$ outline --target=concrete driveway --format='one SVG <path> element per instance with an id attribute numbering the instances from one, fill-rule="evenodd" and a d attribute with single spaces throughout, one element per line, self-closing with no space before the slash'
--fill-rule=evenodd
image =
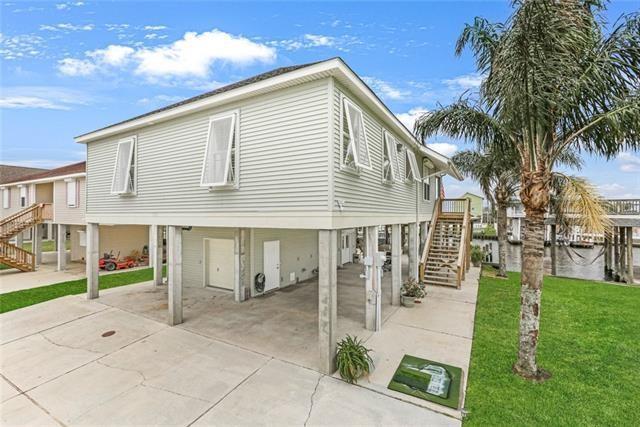
<path id="1" fill-rule="evenodd" d="M 83 296 L 71 296 L 0 315 L 1 425 L 346 425 L 460 425 L 458 420 L 368 388 L 350 385 L 301 366 L 176 327 L 94 301 L 86 301 Z M 123 292 L 122 288 L 102 292 Z"/>

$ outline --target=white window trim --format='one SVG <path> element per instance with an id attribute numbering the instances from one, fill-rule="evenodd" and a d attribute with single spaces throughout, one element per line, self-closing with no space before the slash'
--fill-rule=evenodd
<path id="1" fill-rule="evenodd" d="M 3 197 L 2 201 L 2 205 L 3 209 L 10 209 L 11 205 L 11 197 L 10 188 L 6 187 L 2 188 L 2 197 Z"/>
<path id="2" fill-rule="evenodd" d="M 239 189 L 239 163 L 240 128 L 239 124 L 240 120 L 240 112 L 238 108 L 234 110 L 226 111 L 209 117 L 204 157 L 202 164 L 200 187 L 207 188 L 212 190 Z M 235 148 L 233 144 L 234 140 L 231 140 L 227 156 L 229 157 L 225 163 L 225 172 L 224 176 L 227 177 L 231 166 L 231 150 L 234 150 L 234 181 L 223 183 L 204 183 L 204 176 L 206 168 L 206 162 L 209 152 L 211 132 L 211 125 L 214 121 L 229 117 L 233 117 L 233 127 L 234 132 L 232 134 L 235 138 Z"/>
<path id="3" fill-rule="evenodd" d="M 422 179 L 423 185 L 422 184 L 423 190 L 422 188 L 423 194 L 423 201 L 427 202 L 431 201 L 431 193 L 432 183 L 431 179 L 433 174 L 435 173 L 435 169 L 433 164 L 428 158 L 423 158 L 423 175 Z M 425 176 L 424 172 L 426 166 L 426 168 L 428 173 Z M 425 192 L 425 186 L 428 186 L 428 192 Z"/>
<path id="4" fill-rule="evenodd" d="M 340 155 L 341 153 L 340 164 L 342 169 L 350 171 L 357 171 L 361 169 L 373 170 L 371 162 L 371 153 L 367 136 L 364 113 L 362 109 L 357 106 L 353 101 L 343 94 L 341 97 L 340 122 Z M 362 120 L 362 133 L 367 152 L 368 164 L 362 164 L 359 159 L 359 153 L 357 149 L 353 150 L 355 167 L 344 164 L 345 155 L 343 139 L 344 127 L 344 117 L 346 116 L 349 129 L 349 144 L 353 144 L 357 148 L 353 136 L 353 128 L 350 116 L 346 110 L 346 104 L 349 104 L 349 108 L 353 108 L 360 113 Z"/>
<path id="5" fill-rule="evenodd" d="M 400 164 L 400 155 L 398 151 L 398 141 L 390 132 L 383 128 L 383 146 L 382 169 L 382 181 L 386 184 L 390 184 L 401 181 Z M 395 166 L 393 163 L 393 158 L 389 153 L 389 160 L 391 164 L 391 179 L 386 179 L 384 175 L 384 155 L 385 151 L 388 152 L 391 150 L 395 151 Z"/>
<path id="6" fill-rule="evenodd" d="M 418 170 L 417 160 L 415 154 L 412 150 L 407 148 L 405 149 L 407 162 L 406 163 L 406 168 L 405 172 L 407 184 L 412 181 L 421 182 L 420 173 Z"/>
<path id="7" fill-rule="evenodd" d="M 65 185 L 66 205 L 69 208 L 77 208 L 79 205 L 79 181 L 73 178 L 69 178 L 64 180 Z M 69 184 L 73 184 L 74 188 L 74 199 L 72 204 L 70 204 L 69 195 Z"/>
<path id="8" fill-rule="evenodd" d="M 116 195 L 135 195 L 137 192 L 137 171 L 138 167 L 137 156 L 137 136 L 131 136 L 119 140 L 115 160 L 113 171 L 111 190 L 111 194 Z M 133 177 L 130 177 L 133 185 L 131 190 L 126 189 L 123 191 L 114 191 L 115 180 L 118 166 L 119 153 L 122 144 L 132 141 L 127 163 L 127 170 L 131 170 L 132 161 L 134 161 L 134 156 L 136 156 L 134 166 Z"/>

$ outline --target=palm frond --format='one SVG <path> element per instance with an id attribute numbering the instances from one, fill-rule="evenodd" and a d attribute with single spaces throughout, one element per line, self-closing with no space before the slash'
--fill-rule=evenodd
<path id="1" fill-rule="evenodd" d="M 553 203 L 557 223 L 561 224 L 567 229 L 573 226 L 580 226 L 583 232 L 592 233 L 604 233 L 611 226 L 611 222 L 607 216 L 607 207 L 606 203 L 599 194 L 595 187 L 584 178 L 556 173 L 554 176 L 553 184 L 555 191 L 555 195 Z"/>

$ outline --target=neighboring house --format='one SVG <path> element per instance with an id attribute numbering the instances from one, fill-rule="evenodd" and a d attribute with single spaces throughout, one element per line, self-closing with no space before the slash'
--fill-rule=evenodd
<path id="1" fill-rule="evenodd" d="M 34 174 L 47 171 L 49 169 L 27 167 L 11 165 L 0 165 L 0 185 L 7 183 L 13 182 L 17 181 L 23 177 Z"/>
<path id="2" fill-rule="evenodd" d="M 460 198 L 462 199 L 466 199 L 470 200 L 471 211 L 471 215 L 473 219 L 477 221 L 481 221 L 483 214 L 483 206 L 484 198 L 481 196 L 469 192 L 465 192 Z"/>
<path id="3" fill-rule="evenodd" d="M 377 256 L 378 226 L 392 225 L 393 234 L 399 238 L 401 227 L 408 226 L 410 274 L 418 277 L 418 226 L 425 237 L 426 223 L 431 219 L 441 176 L 447 174 L 462 179 L 448 158 L 420 144 L 370 89 L 340 58 L 321 62 L 278 69 L 75 138 L 87 148 L 87 251 L 88 273 L 95 271 L 99 252 L 94 242 L 103 239 L 99 224 L 140 225 L 151 227 L 151 263 L 159 267 L 162 228 L 166 226 L 170 325 L 182 322 L 182 286 L 211 287 L 232 290 L 237 302 L 317 276 L 319 283 L 320 340 L 328 348 L 335 346 L 336 266 L 351 261 L 356 246 L 355 228 L 365 227 L 367 263 L 374 272 L 381 262 Z M 89 298 L 98 297 L 98 274 L 88 275 Z M 365 305 L 368 328 L 380 315 L 371 301 Z M 393 276 L 394 297 L 399 303 L 400 269 Z M 369 275 L 366 284 L 375 295 L 376 279 Z M 400 265 L 399 243 L 393 250 L 394 262 Z M 327 367 L 333 359 L 323 352 L 323 366 Z M 155 283 L 161 283 L 160 268 L 156 268 Z M 256 284 L 264 273 L 262 287 Z"/>
<path id="4" fill-rule="evenodd" d="M 20 217 L 21 213 L 27 212 L 24 216 L 26 221 L 31 221 L 34 205 L 43 205 L 43 215 L 37 223 L 33 224 L 20 233 L 14 233 L 9 237 L 18 248 L 22 248 L 25 241 L 31 241 L 31 251 L 35 258 L 35 266 L 45 262 L 42 255 L 42 240 L 61 240 L 61 246 L 56 246 L 58 269 L 64 269 L 68 261 L 83 261 L 86 253 L 85 217 L 86 199 L 86 162 L 80 162 L 49 170 L 41 170 L 1 184 L 0 191 L 2 197 L 1 216 L 2 222 L 10 217 Z M 147 229 L 143 227 L 120 229 L 111 227 L 104 232 L 105 239 L 101 246 L 102 251 L 119 250 L 126 255 L 134 249 L 141 251 L 148 240 Z M 70 251 L 60 251 L 69 239 Z"/>

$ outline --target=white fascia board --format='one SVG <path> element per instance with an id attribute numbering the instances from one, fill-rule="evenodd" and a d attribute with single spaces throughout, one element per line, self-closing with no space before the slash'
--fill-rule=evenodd
<path id="1" fill-rule="evenodd" d="M 39 184 L 52 182 L 62 180 L 73 178 L 78 178 L 86 176 L 86 172 L 80 172 L 78 173 L 55 176 L 32 180 L 20 181 L 2 184 L 3 187 L 7 187 L 14 186 L 30 184 Z"/>

